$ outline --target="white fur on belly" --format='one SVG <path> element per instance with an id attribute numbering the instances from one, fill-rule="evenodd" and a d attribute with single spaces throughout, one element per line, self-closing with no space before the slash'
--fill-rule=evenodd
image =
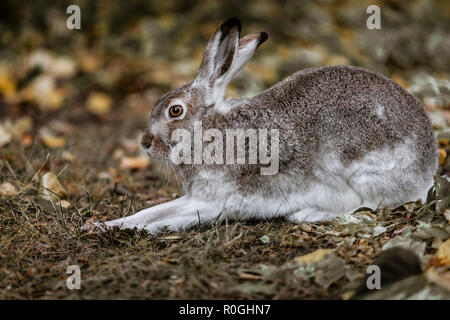
<path id="1" fill-rule="evenodd" d="M 260 194 L 241 194 L 234 183 L 225 181 L 223 171 L 202 170 L 193 183 L 191 193 L 170 202 L 143 210 L 134 215 L 105 223 L 107 227 L 118 226 L 125 228 L 142 228 L 156 234 L 164 227 L 177 231 L 202 222 L 210 223 L 215 220 L 220 221 L 226 218 L 269 218 L 277 216 L 285 216 L 294 221 L 314 221 L 334 218 L 340 215 L 351 213 L 361 207 L 369 207 L 375 209 L 378 205 L 395 207 L 410 201 L 425 200 L 426 193 L 433 182 L 434 167 L 427 173 L 420 172 L 414 157 L 414 139 L 408 140 L 389 149 L 369 152 L 364 158 L 348 166 L 343 165 L 336 154 L 330 153 L 317 165 L 312 177 L 306 180 L 298 176 L 290 176 L 280 173 L 270 178 L 270 184 L 278 187 L 272 191 L 273 196 L 264 196 Z"/>

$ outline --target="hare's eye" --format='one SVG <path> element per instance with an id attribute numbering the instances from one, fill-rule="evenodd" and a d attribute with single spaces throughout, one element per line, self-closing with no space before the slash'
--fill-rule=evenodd
<path id="1" fill-rule="evenodd" d="M 174 105 L 169 108 L 169 115 L 172 117 L 180 117 L 183 112 L 183 107 L 180 105 Z"/>

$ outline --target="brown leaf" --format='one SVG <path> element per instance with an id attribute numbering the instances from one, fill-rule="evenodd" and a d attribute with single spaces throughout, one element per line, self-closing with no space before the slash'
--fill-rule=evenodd
<path id="1" fill-rule="evenodd" d="M 120 168 L 123 169 L 141 169 L 145 168 L 149 165 L 150 161 L 148 157 L 143 156 L 139 156 L 137 157 L 124 157 L 121 159 Z"/>
<path id="2" fill-rule="evenodd" d="M 238 273 L 238 275 L 239 279 L 247 280 L 261 280 L 262 278 L 262 276 L 248 273 L 242 272 Z"/>
<path id="3" fill-rule="evenodd" d="M 445 149 L 441 148 L 439 150 L 439 165 L 444 165 L 446 161 L 447 157 L 447 153 Z"/>
<path id="4" fill-rule="evenodd" d="M 41 181 L 41 188 L 40 192 L 42 198 L 55 202 L 59 201 L 66 198 L 68 194 L 66 190 L 59 181 L 55 173 L 49 172 L 42 176 Z"/>
<path id="5" fill-rule="evenodd" d="M 39 132 L 41 139 L 48 148 L 60 148 L 65 146 L 66 142 L 65 138 L 64 137 L 55 135 L 53 132 L 46 127 L 43 127 Z"/>
<path id="6" fill-rule="evenodd" d="M 11 183 L 6 181 L 0 185 L 0 194 L 3 196 L 7 197 L 16 195 L 18 192 L 15 186 Z"/>

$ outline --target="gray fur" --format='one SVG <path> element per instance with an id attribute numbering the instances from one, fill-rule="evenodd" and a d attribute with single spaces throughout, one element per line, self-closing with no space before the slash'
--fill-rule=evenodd
<path id="1" fill-rule="evenodd" d="M 220 212 L 230 211 L 232 215 L 248 210 L 249 216 L 262 217 L 292 214 L 292 221 L 311 221 L 333 218 L 340 214 L 352 212 L 361 206 L 376 207 L 381 201 L 391 207 L 423 197 L 432 183 L 438 164 L 437 146 L 429 120 L 422 105 L 404 89 L 385 76 L 359 67 L 339 66 L 315 68 L 299 71 L 253 98 L 226 100 L 216 93 L 224 93 L 223 87 L 216 91 L 218 85 L 225 86 L 267 37 L 265 33 L 249 35 L 238 41 L 241 26 L 236 19 L 229 19 L 219 27 L 209 42 L 196 80 L 163 96 L 154 107 L 143 142 L 146 147 L 153 145 L 149 155 L 167 158 L 172 147 L 171 134 L 177 128 L 192 130 L 194 121 L 202 120 L 203 130 L 219 129 L 225 138 L 225 129 L 278 129 L 280 134 L 279 171 L 276 175 L 266 176 L 260 174 L 260 164 L 233 165 L 221 164 L 179 165 L 185 196 L 174 202 L 144 210 L 134 216 L 107 223 L 111 226 L 122 224 L 126 227 L 140 226 L 154 233 L 165 224 L 175 231 L 196 223 L 197 213 L 211 220 Z M 188 110 L 181 120 L 165 118 L 164 112 L 175 99 L 181 100 Z M 167 207 L 177 211 L 160 222 L 156 217 Z M 211 75 L 220 75 L 216 82 L 210 83 Z M 224 46 L 218 53 L 217 38 Z M 242 209 L 240 203 L 246 203 Z M 279 205 L 280 211 L 274 208 Z"/>
<path id="2" fill-rule="evenodd" d="M 310 178 L 317 166 L 321 165 L 324 154 L 337 153 L 343 163 L 349 165 L 362 157 L 369 152 L 391 146 L 408 138 L 416 140 L 415 150 L 411 150 L 411 157 L 416 157 L 415 165 L 411 168 L 418 177 L 432 173 L 437 169 L 437 148 L 429 120 L 422 105 L 404 89 L 388 78 L 380 74 L 361 68 L 349 66 L 331 66 L 299 71 L 273 87 L 252 98 L 234 100 L 232 110 L 225 114 L 217 114 L 213 109 L 199 103 L 202 93 L 188 85 L 182 91 L 174 90 L 174 95 L 179 96 L 188 95 L 196 97 L 197 102 L 193 107 L 203 114 L 193 118 L 202 120 L 204 130 L 215 128 L 221 130 L 225 137 L 225 129 L 240 128 L 263 128 L 280 130 L 280 174 L 296 175 L 299 180 Z M 216 170 L 224 170 L 229 180 L 237 183 L 243 193 L 254 192 L 277 193 L 277 186 L 272 191 L 270 181 L 274 177 L 258 175 L 260 165 L 212 165 Z M 198 168 L 181 166 L 185 177 L 190 177 L 197 172 Z M 380 119 L 376 113 L 377 105 L 385 106 L 385 119 Z M 410 181 L 410 188 L 414 188 L 414 181 Z M 157 114 L 157 107 L 153 113 Z"/>

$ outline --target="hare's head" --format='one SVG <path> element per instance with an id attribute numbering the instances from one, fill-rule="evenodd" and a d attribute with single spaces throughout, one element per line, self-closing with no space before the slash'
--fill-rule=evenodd
<path id="1" fill-rule="evenodd" d="M 171 136 L 173 131 L 180 128 L 190 130 L 194 121 L 199 120 L 212 108 L 220 112 L 227 85 L 253 55 L 258 46 L 268 38 L 267 34 L 263 32 L 248 35 L 240 38 L 241 25 L 239 20 L 235 18 L 230 18 L 219 26 L 208 42 L 196 79 L 191 83 L 171 91 L 162 96 L 153 108 L 149 124 L 145 130 L 141 143 L 151 157 L 167 159 L 172 145 Z"/>

